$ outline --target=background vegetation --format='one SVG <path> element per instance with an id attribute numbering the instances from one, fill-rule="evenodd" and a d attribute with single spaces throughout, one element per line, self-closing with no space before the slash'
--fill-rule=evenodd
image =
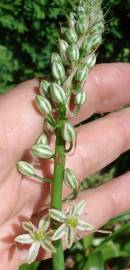
<path id="1" fill-rule="evenodd" d="M 64 21 L 65 14 L 69 11 L 77 0 L 34 0 L 0 0 L 0 34 L 1 38 L 0 47 L 0 93 L 5 92 L 21 81 L 38 76 L 42 76 L 48 72 L 48 68 L 50 55 L 58 34 L 59 22 Z M 97 234 L 90 236 L 75 244 L 70 252 L 66 252 L 66 269 L 85 270 L 116 270 L 130 267 L 130 210 L 128 212 L 114 219 L 107 224 L 105 228 L 112 230 L 113 234 L 104 238 L 103 236 Z M 120 61 L 129 62 L 130 54 L 130 37 L 129 33 L 130 17 L 130 0 L 109 0 L 111 1 L 104 0 L 103 4 L 107 22 L 106 31 L 104 35 L 104 42 L 100 49 L 100 53 L 98 58 L 98 62 L 105 62 Z M 128 152 L 123 155 L 115 162 L 94 176 L 89 178 L 83 183 L 82 188 L 91 187 L 102 183 L 109 180 L 114 176 L 118 175 L 129 169 L 130 159 L 130 153 Z M 41 264 L 34 264 L 30 266 L 22 266 L 19 270 L 51 269 L 50 262 L 48 261 Z"/>

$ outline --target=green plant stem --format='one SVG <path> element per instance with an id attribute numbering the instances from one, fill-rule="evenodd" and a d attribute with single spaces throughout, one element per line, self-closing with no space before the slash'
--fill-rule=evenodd
<path id="1" fill-rule="evenodd" d="M 65 119 L 66 112 L 65 108 L 60 107 L 59 117 L 57 122 L 56 137 L 55 157 L 54 170 L 54 176 L 52 185 L 51 204 L 51 208 L 53 208 L 61 210 L 62 208 L 62 191 L 64 175 L 65 161 L 65 142 L 62 137 L 61 134 L 63 127 L 63 126 Z M 53 256 L 53 270 L 63 270 L 65 269 L 64 264 L 64 254 L 61 240 L 58 240 L 54 242 L 54 244 L 56 251 Z M 56 229 L 57 227 L 56 223 L 53 220 L 52 222 L 52 229 Z"/>

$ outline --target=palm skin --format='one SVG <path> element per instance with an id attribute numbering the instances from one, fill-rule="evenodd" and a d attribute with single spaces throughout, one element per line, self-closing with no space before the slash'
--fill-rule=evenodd
<path id="1" fill-rule="evenodd" d="M 27 246 L 22 247 L 14 242 L 14 238 L 18 235 L 22 233 L 21 226 L 21 221 L 30 220 L 37 222 L 43 213 L 49 201 L 50 188 L 48 184 L 44 184 L 36 180 L 23 177 L 17 172 L 16 166 L 16 162 L 20 160 L 26 160 L 34 162 L 40 174 L 47 177 L 51 177 L 51 163 L 37 160 L 32 160 L 28 153 L 30 148 L 42 131 L 43 123 L 43 118 L 40 113 L 36 110 L 34 103 L 34 98 L 38 90 L 39 81 L 35 79 L 23 83 L 16 87 L 15 89 L 0 97 L 0 199 L 0 255 L 1 269 L 8 270 L 17 270 L 20 264 L 26 262 L 28 253 Z M 117 158 L 122 153 L 130 149 L 130 108 L 121 108 L 130 102 L 130 93 L 129 89 L 130 79 L 130 64 L 118 63 L 120 64 L 107 64 L 97 65 L 91 72 L 85 86 L 87 94 L 87 101 L 77 118 L 72 119 L 73 124 L 77 124 L 86 119 L 95 113 L 100 113 L 116 111 L 88 124 L 79 127 L 75 153 L 67 158 L 67 167 L 73 168 L 80 180 L 100 170 Z M 86 191 L 80 194 L 78 200 L 83 199 L 87 200 L 87 206 L 86 210 L 88 222 L 98 228 L 114 216 L 130 208 L 130 200 L 129 196 L 130 184 L 130 172 L 127 173 L 98 188 Z M 45 259 L 49 254 L 41 253 L 39 258 Z"/>

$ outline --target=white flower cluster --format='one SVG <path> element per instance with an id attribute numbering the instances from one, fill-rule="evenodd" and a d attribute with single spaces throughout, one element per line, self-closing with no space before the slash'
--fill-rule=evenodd
<path id="1" fill-rule="evenodd" d="M 53 245 L 53 241 L 55 241 L 64 237 L 65 236 L 66 241 L 66 245 L 69 249 L 71 247 L 73 243 L 82 231 L 90 231 L 95 230 L 93 226 L 87 223 L 82 220 L 80 220 L 80 216 L 83 212 L 85 205 L 85 201 L 81 201 L 81 202 L 76 205 L 75 203 L 66 213 L 65 212 L 54 209 L 50 209 L 49 212 L 49 216 L 41 219 L 38 225 L 38 228 L 30 222 L 23 222 L 22 225 L 23 229 L 28 232 L 28 233 L 20 235 L 15 238 L 16 243 L 27 244 L 31 244 L 31 246 L 29 250 L 28 260 L 28 264 L 30 264 L 35 261 L 36 258 L 38 254 L 40 247 L 49 252 L 54 253 L 55 253 L 55 249 Z M 50 217 L 54 220 L 58 222 L 59 226 L 57 230 L 53 231 L 50 228 Z"/>

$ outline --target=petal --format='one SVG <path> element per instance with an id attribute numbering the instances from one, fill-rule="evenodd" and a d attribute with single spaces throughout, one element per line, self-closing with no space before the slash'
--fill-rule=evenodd
<path id="1" fill-rule="evenodd" d="M 22 244 L 31 244 L 35 241 L 34 240 L 29 234 L 22 234 L 24 235 L 20 235 L 15 238 L 15 241 Z"/>
<path id="2" fill-rule="evenodd" d="M 28 222 L 22 222 L 22 226 L 24 230 L 30 233 L 34 232 L 34 231 L 38 229 L 35 227 L 31 221 Z"/>
<path id="3" fill-rule="evenodd" d="M 66 216 L 62 211 L 55 209 L 51 209 L 49 210 L 50 216 L 51 218 L 57 221 L 62 222 L 63 222 L 66 217 Z"/>
<path id="4" fill-rule="evenodd" d="M 66 224 L 62 224 L 55 232 L 52 238 L 53 241 L 55 241 L 62 238 L 66 233 Z"/>
<path id="5" fill-rule="evenodd" d="M 91 224 L 84 222 L 86 221 L 79 220 L 78 223 L 77 229 L 80 231 L 89 231 L 94 230 L 94 228 Z"/>
<path id="6" fill-rule="evenodd" d="M 54 253 L 56 252 L 54 251 L 56 251 L 54 246 L 52 245 L 51 241 L 50 241 L 46 239 L 44 239 L 41 243 L 42 248 L 49 252 Z"/>
<path id="7" fill-rule="evenodd" d="M 68 248 L 72 248 L 71 247 L 74 242 L 75 238 L 75 233 L 72 229 L 68 227 L 67 229 L 66 238 L 66 244 Z"/>
<path id="8" fill-rule="evenodd" d="M 30 264 L 35 261 L 36 258 L 38 254 L 40 246 L 40 242 L 36 241 L 38 242 L 34 242 L 30 248 L 29 250 L 28 259 L 28 264 Z"/>
<path id="9" fill-rule="evenodd" d="M 42 218 L 39 223 L 38 228 L 39 230 L 43 231 L 47 231 L 48 228 L 50 224 L 50 218 L 48 217 L 44 218 Z"/>
<path id="10" fill-rule="evenodd" d="M 79 215 L 81 215 L 82 214 L 85 207 L 86 206 L 86 202 L 83 200 L 81 200 L 75 207 L 75 209 L 74 214 Z"/>

